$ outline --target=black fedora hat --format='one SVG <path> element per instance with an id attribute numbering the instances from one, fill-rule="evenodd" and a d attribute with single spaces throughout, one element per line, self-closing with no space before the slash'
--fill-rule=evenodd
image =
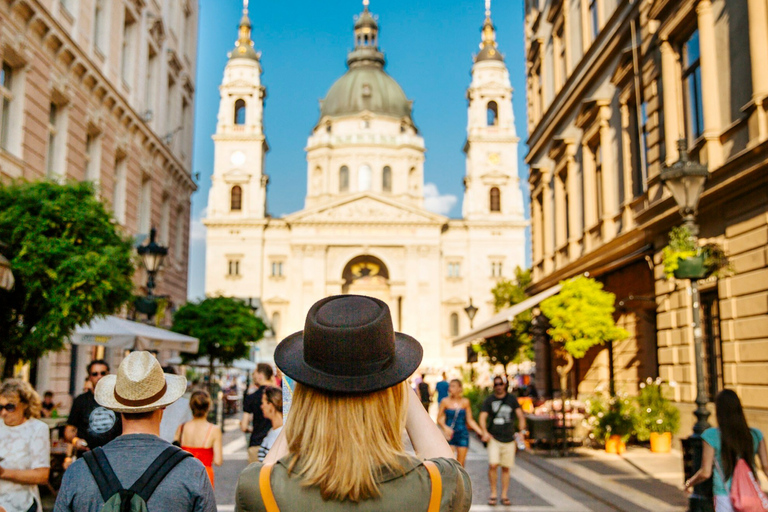
<path id="1" fill-rule="evenodd" d="M 337 295 L 320 300 L 311 307 L 307 315 L 304 330 L 293 334 L 282 340 L 275 350 L 274 359 L 276 364 L 286 375 L 300 383 L 325 391 L 345 393 L 367 393 L 385 389 L 405 380 L 417 369 L 422 360 L 423 350 L 420 343 L 412 337 L 394 331 L 389 309 L 386 303 L 374 298 L 356 295 Z"/>

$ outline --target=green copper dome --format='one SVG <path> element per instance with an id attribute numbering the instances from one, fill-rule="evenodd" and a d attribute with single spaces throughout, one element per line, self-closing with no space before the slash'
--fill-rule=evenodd
<path id="1" fill-rule="evenodd" d="M 380 67 L 373 65 L 353 66 L 332 85 L 321 105 L 321 116 L 339 116 L 356 114 L 367 110 L 375 113 L 399 118 L 411 116 L 411 103 L 398 83 Z"/>
<path id="2" fill-rule="evenodd" d="M 357 114 L 366 111 L 398 118 L 410 117 L 412 105 L 397 82 L 384 71 L 385 59 L 378 47 L 378 24 L 375 17 L 368 11 L 368 2 L 364 0 L 364 11 L 358 16 L 354 27 L 355 47 L 348 55 L 347 63 L 349 70 L 332 85 L 321 105 L 321 117 L 330 116 L 334 117 Z"/>

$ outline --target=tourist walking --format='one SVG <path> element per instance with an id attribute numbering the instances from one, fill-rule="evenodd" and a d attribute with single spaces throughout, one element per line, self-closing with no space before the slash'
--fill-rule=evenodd
<path id="1" fill-rule="evenodd" d="M 91 361 L 87 368 L 86 386 L 87 390 L 75 398 L 68 417 L 64 435 L 65 440 L 70 443 L 77 444 L 78 439 L 83 439 L 87 444 L 88 448 L 93 449 L 106 444 L 120 435 L 122 431 L 121 417 L 113 411 L 98 404 L 94 397 L 94 390 L 100 380 L 109 374 L 110 369 L 108 364 L 104 359 Z"/>
<path id="2" fill-rule="evenodd" d="M 448 396 L 449 392 L 449 381 L 448 383 L 446 372 L 442 372 L 441 376 L 441 380 L 437 382 L 435 386 L 435 390 L 437 395 L 437 403 L 439 404 Z"/>
<path id="3" fill-rule="evenodd" d="M 516 447 L 515 439 L 516 429 L 516 422 L 523 436 L 525 432 L 526 424 L 525 417 L 515 396 L 507 393 L 507 385 L 502 377 L 496 376 L 493 380 L 493 394 L 483 402 L 479 418 L 479 424 L 483 432 L 482 440 L 488 444 L 490 495 L 488 505 L 496 505 L 498 501 L 498 468 L 501 467 L 501 503 L 506 506 L 511 505 L 508 495 L 510 480 L 510 469 L 514 467 Z"/>
<path id="4" fill-rule="evenodd" d="M 160 427 L 160 437 L 170 443 L 174 443 L 179 426 L 193 419 L 191 410 L 189 397 L 187 397 L 188 392 L 172 404 L 165 408 Z M 163 367 L 163 372 L 173 375 L 177 375 L 176 371 L 170 366 Z"/>
<path id="5" fill-rule="evenodd" d="M 74 462 L 65 473 L 54 507 L 54 512 L 100 512 L 107 500 L 118 511 L 124 497 L 135 503 L 144 500 L 149 510 L 168 512 L 216 512 L 217 508 L 210 481 L 203 465 L 190 454 L 161 439 L 159 433 L 163 409 L 183 395 L 186 389 L 186 377 L 165 374 L 154 355 L 145 351 L 130 352 L 120 365 L 117 375 L 108 375 L 99 381 L 95 389 L 95 399 L 98 404 L 122 416 L 123 434 L 101 448 L 97 448 Z"/>
<path id="6" fill-rule="evenodd" d="M 41 411 L 41 401 L 39 396 L 29 383 L 16 379 L 7 379 L 0 387 L 0 416 L 4 422 L 0 426 L 0 510 L 7 512 L 43 512 L 38 487 L 48 482 L 50 467 L 50 448 L 49 431 L 47 425 L 38 419 Z"/>
<path id="7" fill-rule="evenodd" d="M 757 480 L 755 457 L 759 457 L 762 470 L 768 477 L 768 454 L 762 432 L 754 427 L 749 429 L 739 397 L 734 391 L 726 389 L 718 393 L 715 402 L 716 415 L 718 427 L 706 429 L 702 435 L 703 447 L 701 467 L 685 484 L 686 491 L 712 477 L 716 512 L 734 512 L 730 496 L 732 481 L 736 475 L 740 461 L 745 462 L 748 469 Z"/>
<path id="8" fill-rule="evenodd" d="M 223 462 L 222 445 L 222 432 L 219 427 L 207 421 L 207 417 L 211 407 L 211 399 L 209 393 L 204 390 L 193 391 L 189 401 L 189 405 L 193 419 L 179 426 L 174 440 L 178 442 L 181 448 L 189 452 L 204 465 L 212 486 L 214 486 L 214 472 L 213 465 L 221 466 Z"/>
<path id="9" fill-rule="evenodd" d="M 282 389 L 272 386 L 267 386 L 262 395 L 262 400 L 261 409 L 264 417 L 271 422 L 272 427 L 263 440 L 259 448 L 258 457 L 258 461 L 262 462 L 274 444 L 283 427 L 283 416 Z"/>
<path id="10" fill-rule="evenodd" d="M 470 401 L 463 396 L 463 383 L 457 379 L 452 379 L 449 385 L 449 395 L 439 403 L 438 423 L 443 429 L 445 436 L 453 450 L 459 463 L 464 467 L 469 444 L 469 427 L 482 437 L 483 431 L 473 418 Z"/>
<path id="11" fill-rule="evenodd" d="M 274 355 L 277 366 L 296 382 L 289 419 L 264 463 L 252 464 L 241 473 L 236 492 L 236 510 L 241 512 L 270 511 L 294 512 L 311 510 L 318 512 L 352 509 L 362 511 L 417 511 L 467 512 L 470 507 L 472 491 L 468 475 L 457 461 L 440 431 L 424 409 L 416 394 L 405 381 L 419 367 L 423 352 L 419 342 L 404 334 L 394 332 L 388 305 L 377 299 L 353 295 L 327 297 L 313 305 L 307 316 L 304 330 L 289 336 L 278 345 Z M 405 451 L 401 434 L 405 427 L 418 457 L 409 456 Z"/>
<path id="12" fill-rule="evenodd" d="M 428 384 L 424 379 L 425 378 L 424 374 L 421 374 L 421 379 L 417 386 L 418 391 L 422 405 L 428 412 L 431 402 L 432 398 L 432 394 L 430 388 Z"/>
<path id="13" fill-rule="evenodd" d="M 263 416 L 261 409 L 262 397 L 265 388 L 271 383 L 274 371 L 268 363 L 259 363 L 253 375 L 257 388 L 255 392 L 245 396 L 243 403 L 243 414 L 241 420 L 241 431 L 251 433 L 249 442 L 248 455 L 248 462 L 252 463 L 257 461 L 259 448 L 264 438 L 272 428 L 271 422 Z"/>

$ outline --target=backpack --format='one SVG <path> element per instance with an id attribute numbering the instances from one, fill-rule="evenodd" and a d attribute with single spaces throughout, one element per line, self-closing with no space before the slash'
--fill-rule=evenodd
<path id="1" fill-rule="evenodd" d="M 743 459 L 739 459 L 736 464 L 732 477 L 730 494 L 729 496 L 735 512 L 768 512 L 768 499 L 761 489 L 753 473 L 750 469 L 748 465 Z"/>
<path id="2" fill-rule="evenodd" d="M 442 491 L 442 479 L 436 464 L 432 461 L 426 460 L 422 462 L 428 471 L 430 477 L 431 487 L 431 491 L 428 512 L 439 512 L 441 503 Z M 261 467 L 259 478 L 259 485 L 261 496 L 267 512 L 280 512 L 272 491 L 270 479 L 272 469 L 275 464 L 266 464 Z"/>
<path id="3" fill-rule="evenodd" d="M 184 459 L 193 455 L 175 446 L 170 446 L 163 451 L 129 489 L 124 489 L 112 468 L 103 451 L 100 447 L 84 454 L 83 456 L 97 484 L 104 503 L 100 512 L 148 512 L 147 502 L 157 487 L 176 465 Z"/>

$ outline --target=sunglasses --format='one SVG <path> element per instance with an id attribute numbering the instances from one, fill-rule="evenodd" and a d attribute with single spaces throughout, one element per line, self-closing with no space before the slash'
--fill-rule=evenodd
<path id="1" fill-rule="evenodd" d="M 502 382 L 494 382 L 494 387 L 497 387 L 504 386 L 504 383 Z"/>
<path id="2" fill-rule="evenodd" d="M 105 376 L 109 374 L 108 373 L 107 371 L 103 371 L 101 372 L 92 372 L 89 374 L 93 377 L 101 376 Z"/>
<path id="3" fill-rule="evenodd" d="M 0 405 L 0 413 L 1 411 L 6 410 L 10 413 L 14 412 L 16 410 L 17 406 L 18 405 L 11 403 L 9 403 L 5 405 Z"/>

